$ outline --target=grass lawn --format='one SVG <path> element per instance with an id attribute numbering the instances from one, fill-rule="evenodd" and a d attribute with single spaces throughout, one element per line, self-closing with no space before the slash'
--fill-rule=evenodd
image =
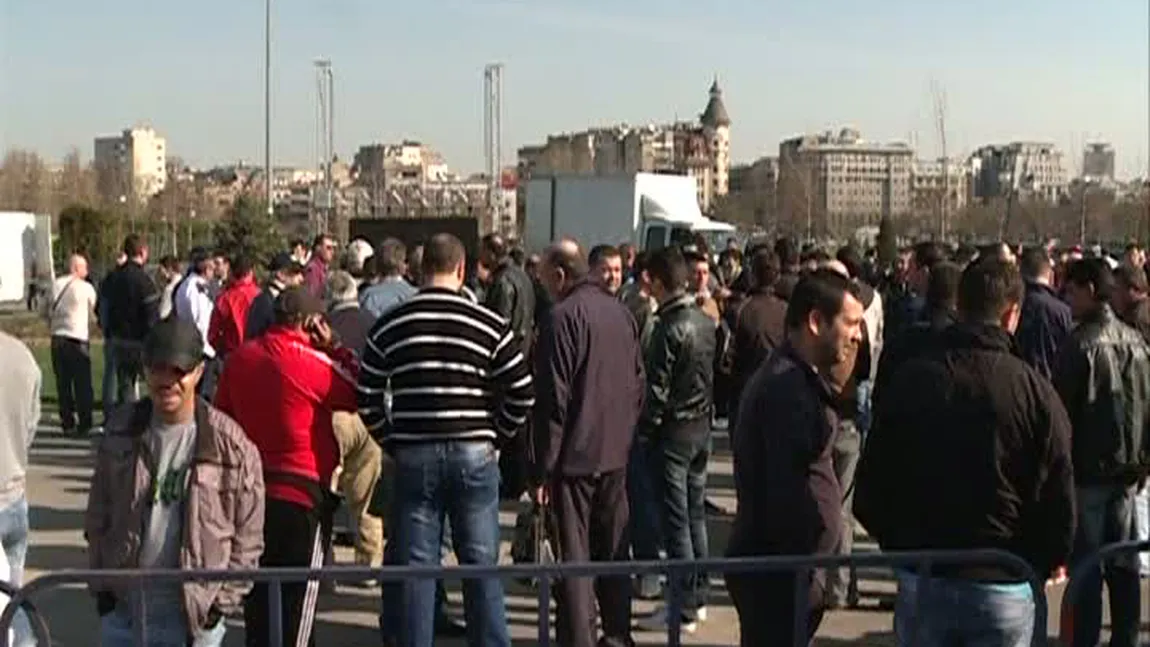
<path id="1" fill-rule="evenodd" d="M 46 408 L 55 409 L 58 405 L 58 394 L 55 377 L 51 363 L 50 345 L 48 340 L 30 343 L 29 345 L 41 370 L 43 378 L 41 393 L 41 403 Z M 101 341 L 95 341 L 90 345 L 92 362 L 92 374 L 94 397 L 94 407 L 98 412 L 102 406 L 102 382 L 104 358 L 103 345 Z"/>

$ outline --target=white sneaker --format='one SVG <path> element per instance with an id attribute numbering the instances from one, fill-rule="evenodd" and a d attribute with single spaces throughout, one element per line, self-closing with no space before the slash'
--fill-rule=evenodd
<path id="1" fill-rule="evenodd" d="M 697 622 L 706 622 L 708 614 L 708 610 L 706 606 L 702 606 L 697 609 L 695 614 Z"/>
<path id="2" fill-rule="evenodd" d="M 669 624 L 666 606 L 660 606 L 650 615 L 640 619 L 636 623 L 636 628 L 643 631 L 663 632 L 661 631 L 667 631 Z M 680 623 L 681 633 L 691 634 L 695 633 L 697 629 L 697 622 L 685 619 Z"/>

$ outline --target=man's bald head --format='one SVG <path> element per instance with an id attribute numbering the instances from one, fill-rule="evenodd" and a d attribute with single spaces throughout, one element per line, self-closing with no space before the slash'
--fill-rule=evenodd
<path id="1" fill-rule="evenodd" d="M 83 279 L 87 277 L 88 273 L 88 260 L 81 254 L 72 254 L 69 259 L 69 273 L 78 278 Z"/>
<path id="2" fill-rule="evenodd" d="M 836 259 L 832 259 L 824 261 L 820 264 L 820 268 L 831 271 L 844 277 L 850 279 L 850 272 L 844 263 Z"/>
<path id="3" fill-rule="evenodd" d="M 561 299 L 576 283 L 585 279 L 589 272 L 589 266 L 586 258 L 577 243 L 569 239 L 562 239 L 549 247 L 543 255 L 542 262 L 541 281 L 554 298 Z"/>

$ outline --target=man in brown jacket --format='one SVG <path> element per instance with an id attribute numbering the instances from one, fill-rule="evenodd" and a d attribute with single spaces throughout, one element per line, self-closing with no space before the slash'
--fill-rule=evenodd
<path id="1" fill-rule="evenodd" d="M 203 373 L 203 342 L 198 329 L 188 321 L 171 319 L 157 325 L 144 342 L 144 364 L 149 397 L 115 412 L 98 449 L 85 520 L 90 566 L 94 569 L 255 569 L 263 549 L 264 483 L 258 451 L 235 421 L 196 397 L 196 387 Z M 126 581 L 98 583 L 92 587 L 101 619 L 101 644 L 107 647 L 135 645 L 135 624 L 144 620 L 148 646 L 215 647 L 222 644 L 226 629 L 223 618 L 240 612 L 249 583 L 200 582 L 147 584 L 142 592 Z"/>

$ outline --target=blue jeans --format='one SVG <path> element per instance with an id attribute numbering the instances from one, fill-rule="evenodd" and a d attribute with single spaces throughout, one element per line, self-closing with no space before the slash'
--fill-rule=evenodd
<path id="1" fill-rule="evenodd" d="M 22 496 L 0 511 L 0 541 L 10 569 L 9 581 L 13 586 L 21 587 L 28 545 L 28 505 L 26 497 Z M 23 647 L 36 644 L 27 617 L 21 610 L 14 618 L 12 627 L 14 647 Z"/>
<path id="2" fill-rule="evenodd" d="M 386 640 L 394 640 L 399 631 L 403 596 L 403 584 L 399 581 L 390 580 L 381 582 L 381 602 L 380 623 L 381 635 Z M 448 618 L 445 607 L 447 596 L 443 580 L 436 581 L 436 606 L 435 610 L 437 623 Z M 449 519 L 444 520 L 441 542 L 441 558 L 451 552 L 452 537 Z M 383 547 L 382 566 L 396 566 L 395 547 L 397 542 L 389 539 Z M 389 528 L 393 518 L 389 513 L 388 522 Z"/>
<path id="3" fill-rule="evenodd" d="M 1102 585 L 1105 578 L 1109 596 L 1112 632 L 1110 643 L 1111 647 L 1133 647 L 1138 644 L 1141 602 L 1140 578 L 1138 556 L 1133 553 L 1108 561 L 1085 576 L 1079 590 L 1074 627 L 1074 645 L 1098 645 L 1102 624 Z M 1076 488 L 1078 515 L 1078 524 L 1074 550 L 1075 560 L 1082 559 L 1111 543 L 1133 540 L 1137 537 L 1135 514 L 1135 488 L 1119 486 L 1080 487 Z"/>
<path id="4" fill-rule="evenodd" d="M 182 609 L 178 607 L 153 605 L 147 608 L 146 637 L 146 644 L 142 647 L 188 647 L 188 635 Z M 100 639 L 100 647 L 138 647 L 134 631 L 134 622 L 129 610 L 118 607 L 101 618 Z M 222 617 L 215 627 L 199 634 L 195 637 L 192 647 L 221 647 L 226 633 L 226 624 Z"/>
<path id="5" fill-rule="evenodd" d="M 946 647 L 952 645 L 967 647 L 1030 647 L 1035 623 L 1035 602 L 1030 584 L 987 584 L 970 581 L 936 578 L 923 581 L 915 574 L 897 570 L 898 590 L 895 613 L 895 627 L 899 647 Z M 924 587 L 917 617 L 914 612 L 915 597 L 920 586 Z"/>
<path id="6" fill-rule="evenodd" d="M 706 559 L 709 553 L 705 511 L 705 494 L 707 470 L 711 443 L 710 417 L 689 422 L 673 424 L 658 441 L 654 454 L 654 476 L 658 493 L 662 500 L 663 532 L 668 559 Z M 688 619 L 693 619 L 696 610 L 706 605 L 709 587 L 707 573 L 690 572 L 682 575 L 679 584 L 684 615 Z"/>
<path id="7" fill-rule="evenodd" d="M 490 442 L 441 442 L 396 447 L 393 453 L 395 468 L 393 508 L 394 558 L 399 565 L 438 565 L 441 560 L 441 543 L 444 521 L 450 518 L 455 552 L 461 564 L 496 565 L 499 557 L 499 495 L 500 475 L 496 450 Z M 504 588 L 499 578 L 467 579 L 463 583 L 465 621 L 469 646 L 510 647 L 510 642 L 505 611 Z M 403 583 L 403 605 L 398 644 L 404 647 L 432 647 L 434 640 L 436 582 L 430 578 Z"/>
<path id="8" fill-rule="evenodd" d="M 653 483 L 651 465 L 653 458 L 650 443 L 636 439 L 631 447 L 627 477 L 629 507 L 631 511 L 630 522 L 631 549 L 632 557 L 637 560 L 659 560 L 662 543 L 659 508 Z"/>

